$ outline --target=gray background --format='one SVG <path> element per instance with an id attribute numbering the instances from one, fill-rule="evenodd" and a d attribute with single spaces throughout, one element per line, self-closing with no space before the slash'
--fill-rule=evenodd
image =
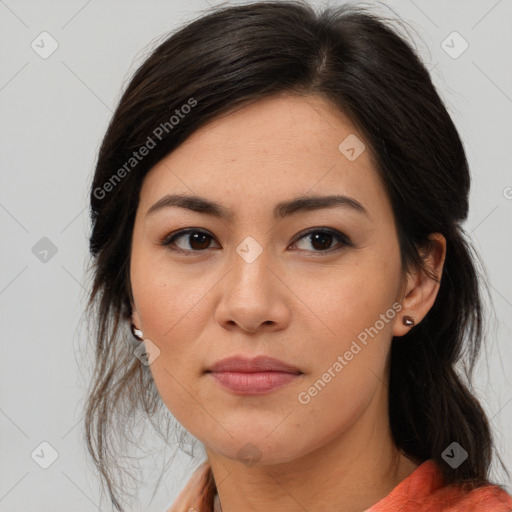
<path id="1" fill-rule="evenodd" d="M 65 2 L 0 0 L 0 44 L 3 52 L 0 73 L 0 125 L 2 184 L 0 188 L 0 212 L 2 247 L 0 274 L 0 321 L 3 343 L 0 365 L 0 510 L 6 512 L 111 510 L 105 502 L 100 502 L 98 480 L 86 458 L 81 433 L 82 410 L 87 374 L 81 363 L 86 333 L 80 322 L 88 285 L 83 274 L 88 262 L 88 190 L 99 144 L 122 91 L 133 72 L 159 38 L 208 7 L 206 0 L 126 1 L 73 0 Z M 412 35 L 463 138 L 473 177 L 469 218 L 465 226 L 486 265 L 496 314 L 487 346 L 488 365 L 481 360 L 475 386 L 490 417 L 504 461 L 512 470 L 512 390 L 510 385 L 512 312 L 511 234 L 512 194 L 511 160 L 512 75 L 510 67 L 512 4 L 511 0 L 449 1 L 394 0 L 386 3 L 413 27 Z M 196 463 L 181 455 L 163 478 L 164 482 L 151 505 L 149 491 L 141 490 L 142 510 L 161 511 L 173 500 L 186 481 Z M 39 35 L 46 30 L 58 44 L 57 50 L 45 59 L 30 46 L 34 40 L 40 53 L 51 48 L 49 38 L 43 44 Z M 35 449 L 42 464 L 52 453 L 42 442 L 48 442 L 59 454 L 49 469 L 42 469 L 31 456 Z M 456 30 L 470 46 L 460 56 L 463 41 L 451 35 Z M 498 472 L 494 475 L 503 483 L 506 476 Z"/>

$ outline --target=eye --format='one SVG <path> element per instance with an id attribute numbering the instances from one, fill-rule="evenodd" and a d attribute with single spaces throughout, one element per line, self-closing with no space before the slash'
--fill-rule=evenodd
<path id="1" fill-rule="evenodd" d="M 165 238 L 161 242 L 161 246 L 169 246 L 172 250 L 183 253 L 200 252 L 208 248 L 213 237 L 204 231 L 193 228 L 189 228 L 177 232 Z M 181 239 L 184 238 L 186 242 L 184 245 L 188 245 L 190 247 L 183 247 L 177 246 L 176 241 Z"/>
<path id="2" fill-rule="evenodd" d="M 202 252 L 210 248 L 211 241 L 214 240 L 213 236 L 202 230 L 194 228 L 188 228 L 174 233 L 161 240 L 160 245 L 167 247 L 176 252 L 187 254 Z M 344 234 L 335 230 L 324 228 L 312 228 L 304 232 L 293 242 L 292 247 L 295 247 L 303 240 L 309 239 L 309 243 L 315 248 L 312 252 L 333 252 L 340 249 L 344 246 L 353 246 L 351 240 Z M 175 242 L 182 239 L 186 240 L 182 247 Z M 333 240 L 337 240 L 340 247 L 332 246 Z"/>
<path id="3" fill-rule="evenodd" d="M 344 234 L 335 230 L 323 228 L 312 228 L 301 235 L 293 245 L 296 246 L 302 240 L 308 241 L 316 250 L 311 252 L 333 252 L 342 248 L 340 247 L 336 248 L 336 244 L 333 249 L 332 244 L 333 240 L 338 240 L 338 245 L 345 246 L 353 246 L 351 240 Z"/>

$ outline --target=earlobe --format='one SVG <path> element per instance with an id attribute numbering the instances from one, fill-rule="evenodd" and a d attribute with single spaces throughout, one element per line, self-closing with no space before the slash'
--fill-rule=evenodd
<path id="1" fill-rule="evenodd" d="M 446 253 L 446 240 L 444 236 L 438 233 L 430 234 L 430 242 L 427 249 L 422 251 L 422 257 L 425 262 L 425 265 L 432 275 L 429 275 L 419 270 L 414 271 L 408 274 L 404 297 L 402 304 L 403 307 L 399 321 L 394 324 L 393 335 L 398 337 L 402 336 L 408 332 L 424 318 L 433 305 L 438 294 Z"/>
<path id="2" fill-rule="evenodd" d="M 133 335 L 137 340 L 142 341 L 144 340 L 142 331 L 136 328 L 136 327 L 132 322 L 131 324 L 131 331 Z"/>
<path id="3" fill-rule="evenodd" d="M 134 337 L 141 341 L 143 340 L 143 334 L 141 329 L 140 328 L 141 324 L 140 323 L 140 319 L 132 303 L 131 329 L 131 331 Z"/>

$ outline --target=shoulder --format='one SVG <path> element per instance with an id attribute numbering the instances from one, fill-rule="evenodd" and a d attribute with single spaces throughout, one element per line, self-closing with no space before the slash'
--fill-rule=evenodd
<path id="1" fill-rule="evenodd" d="M 212 510 L 213 504 L 213 497 L 216 490 L 210 465 L 208 461 L 204 461 L 193 473 L 187 483 L 173 503 L 167 508 L 165 512 L 180 512 L 183 510 L 187 511 L 191 508 L 195 508 L 202 511 L 208 511 Z"/>
<path id="2" fill-rule="evenodd" d="M 507 492 L 497 485 L 486 485 L 467 492 L 453 488 L 448 487 L 444 489 L 444 496 L 439 495 L 446 504 L 444 510 L 447 512 L 478 512 L 482 511 L 491 512 L 512 512 L 512 498 Z"/>
<path id="3" fill-rule="evenodd" d="M 442 481 L 441 472 L 433 460 L 428 460 L 421 465 L 395 488 L 391 493 L 365 512 L 388 512 L 398 510 L 404 512 L 512 512 L 512 498 L 507 492 L 497 485 L 486 485 L 471 489 L 455 485 L 443 485 Z"/>

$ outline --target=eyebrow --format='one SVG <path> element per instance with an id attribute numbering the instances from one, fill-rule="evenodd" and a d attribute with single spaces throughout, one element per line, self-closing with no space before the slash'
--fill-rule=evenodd
<path id="1" fill-rule="evenodd" d="M 278 203 L 274 208 L 274 219 L 280 219 L 293 214 L 327 208 L 338 207 L 343 207 L 350 208 L 354 211 L 365 215 L 370 218 L 368 211 L 354 198 L 342 195 L 330 195 L 326 196 L 301 196 L 291 200 Z M 220 204 L 216 202 L 195 195 L 171 194 L 163 197 L 150 207 L 146 213 L 146 216 L 150 215 L 165 208 L 173 207 L 177 207 L 189 210 L 221 219 L 232 220 L 234 213 Z"/>

